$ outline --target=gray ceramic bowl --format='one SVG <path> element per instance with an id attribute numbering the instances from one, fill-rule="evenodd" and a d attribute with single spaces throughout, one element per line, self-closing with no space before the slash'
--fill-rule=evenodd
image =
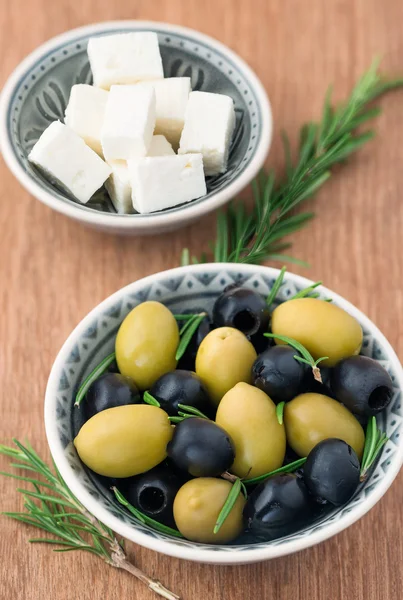
<path id="1" fill-rule="evenodd" d="M 270 105 L 266 93 L 257 77 L 244 61 L 228 48 L 210 37 L 186 28 L 160 23 L 136 21 L 124 21 L 97 24 L 70 31 L 47 42 L 31 54 L 18 66 L 5 85 L 0 102 L 0 146 L 7 164 L 17 178 L 31 194 L 52 208 L 87 225 L 117 233 L 136 234 L 153 233 L 175 229 L 197 219 L 227 202 L 235 196 L 251 181 L 263 164 L 270 146 L 272 134 L 272 121 Z M 193 89 L 228 94 L 234 99 L 236 114 L 236 128 L 230 152 L 228 171 L 223 175 L 207 178 L 207 195 L 190 203 L 148 215 L 117 215 L 105 191 L 101 189 L 87 205 L 82 205 L 55 187 L 28 162 L 27 156 L 44 129 L 54 120 L 63 119 L 71 88 L 75 83 L 92 83 L 92 77 L 86 51 L 88 39 L 92 36 L 117 32 L 151 30 L 158 34 L 165 76 L 190 76 Z"/>
<path id="2" fill-rule="evenodd" d="M 231 264 L 205 264 L 175 269 L 156 274 L 131 284 L 109 297 L 86 316 L 67 339 L 54 363 L 47 386 L 45 405 L 45 418 L 46 432 L 53 457 L 65 481 L 80 501 L 98 518 L 124 537 L 149 548 L 170 555 L 190 560 L 221 564 L 229 564 L 255 562 L 285 555 L 309 547 L 338 533 L 359 519 L 384 495 L 396 476 L 403 462 L 403 411 L 401 397 L 403 386 L 403 370 L 391 346 L 374 324 L 350 303 L 326 288 L 319 288 L 322 298 L 329 298 L 356 318 L 363 328 L 364 338 L 362 353 L 379 361 L 390 373 L 394 386 L 394 396 L 388 409 L 377 416 L 378 426 L 390 437 L 367 480 L 359 487 L 349 503 L 336 509 L 308 527 L 292 535 L 271 541 L 256 544 L 220 545 L 216 546 L 189 542 L 156 532 L 139 522 L 115 501 L 110 490 L 81 464 L 71 441 L 77 431 L 78 422 L 77 411 L 73 406 L 78 386 L 97 364 L 113 350 L 116 333 L 122 320 L 134 306 L 146 300 L 159 300 L 177 313 L 185 307 L 194 312 L 207 309 L 210 313 L 215 299 L 227 284 L 238 282 L 264 295 L 268 294 L 279 271 L 271 268 Z M 285 300 L 313 282 L 288 272 L 278 295 L 279 300 Z"/>

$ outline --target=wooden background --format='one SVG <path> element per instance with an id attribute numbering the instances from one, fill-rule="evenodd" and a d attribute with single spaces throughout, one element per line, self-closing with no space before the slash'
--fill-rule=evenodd
<path id="1" fill-rule="evenodd" d="M 376 55 L 382 55 L 384 71 L 403 74 L 403 3 L 396 0 L 137 0 L 114 2 L 110 0 L 0 0 L 0 85 L 18 62 L 41 42 L 68 29 L 100 20 L 134 18 L 167 21 L 194 27 L 221 40 L 241 55 L 258 73 L 269 93 L 272 102 L 276 134 L 268 163 L 280 169 L 283 164 L 278 131 L 284 127 L 294 138 L 302 121 L 319 116 L 326 87 L 333 81 L 338 98 L 343 96 Z M 7 442 L 11 437 L 26 438 L 44 455 L 48 455 L 42 415 L 45 385 L 53 359 L 70 331 L 92 307 L 117 289 L 145 275 L 177 265 L 182 246 L 189 246 L 196 254 L 206 247 L 214 222 L 213 216 L 174 234 L 144 239 L 122 239 L 85 229 L 46 208 L 22 189 L 0 159 L 0 366 L 1 400 L 0 441 Z M 311 270 L 297 269 L 312 279 L 323 279 L 327 285 L 349 299 L 373 319 L 403 358 L 403 258 L 402 254 L 403 202 L 403 90 L 382 99 L 384 114 L 376 121 L 377 137 L 328 183 L 314 201 L 317 220 L 294 238 L 294 254 L 312 263 Z M 273 600 L 401 600 L 403 591 L 403 545 L 401 527 L 403 520 L 403 474 L 368 516 L 335 538 L 302 553 L 262 564 L 231 568 L 199 565 L 165 557 L 130 544 L 129 549 L 140 567 L 156 576 L 187 600 L 242 600 L 246 598 Z M 4 517 L 0 518 L 0 598 L 10 600 L 94 600 L 99 598 L 149 600 L 154 596 L 136 580 L 87 554 L 56 555 L 48 546 L 31 546 L 27 542 L 33 531 Z M 17 510 L 21 505 L 15 482 L 0 477 L 0 509 Z M 0 470 L 7 467 L 6 460 L 0 460 Z"/>

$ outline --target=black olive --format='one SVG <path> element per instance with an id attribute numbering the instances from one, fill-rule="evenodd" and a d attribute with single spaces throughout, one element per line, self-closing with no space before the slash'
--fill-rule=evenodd
<path id="1" fill-rule="evenodd" d="M 342 440 L 334 438 L 329 438 L 318 443 L 310 452 L 304 466 L 304 481 L 311 494 L 322 501 L 324 500 L 336 506 L 342 505 L 349 501 L 357 488 L 360 478 L 360 462 L 355 452 L 347 443 Z"/>
<path id="2" fill-rule="evenodd" d="M 371 416 L 375 415 L 386 408 L 389 404 L 393 395 L 393 383 L 387 371 L 376 361 L 368 357 L 362 356 L 353 356 L 340 361 L 332 370 L 331 383 L 332 390 L 338 400 L 354 413 L 362 415 Z"/>
<path id="3" fill-rule="evenodd" d="M 173 515 L 173 503 L 176 495 L 183 483 L 165 464 L 161 464 L 146 473 L 126 479 L 119 487 L 126 498 L 131 504 L 143 513 L 152 518 L 171 527 L 176 527 Z"/>
<path id="4" fill-rule="evenodd" d="M 197 352 L 200 345 L 203 340 L 207 335 L 213 328 L 213 327 L 207 315 L 201 322 L 195 333 L 193 335 L 190 342 L 187 347 L 184 355 L 180 359 L 178 364 L 178 368 L 191 371 L 195 370 L 195 361 Z"/>
<path id="5" fill-rule="evenodd" d="M 137 387 L 132 379 L 117 373 L 104 373 L 90 385 L 82 404 L 84 415 L 87 420 L 99 412 L 107 409 L 130 404 L 139 404 L 141 401 L 141 397 Z"/>
<path id="6" fill-rule="evenodd" d="M 211 406 L 206 388 L 198 376 L 193 372 L 182 370 L 176 370 L 163 375 L 154 383 L 150 389 L 150 393 L 160 404 L 161 408 L 171 416 L 178 415 L 178 404 L 188 405 L 196 408 L 202 412 L 207 413 L 211 411 Z"/>
<path id="7" fill-rule="evenodd" d="M 306 382 L 309 375 L 310 367 L 304 363 L 298 361 L 293 357 L 298 354 L 295 349 L 288 346 L 279 345 L 270 348 L 257 357 L 252 368 L 253 383 L 257 387 L 264 391 L 276 403 L 289 401 L 306 390 Z"/>
<path id="8" fill-rule="evenodd" d="M 218 327 L 228 326 L 238 329 L 248 336 L 253 336 L 259 331 L 268 331 L 268 327 L 270 316 L 269 309 L 263 297 L 257 293 L 246 288 L 238 287 L 233 287 L 222 293 L 215 302 L 213 310 L 213 322 Z"/>
<path id="9" fill-rule="evenodd" d="M 332 368 L 326 367 L 322 367 L 319 363 L 320 372 L 322 380 L 322 383 L 316 380 L 313 374 L 312 370 L 310 368 L 307 376 L 306 387 L 306 392 L 310 392 L 325 395 L 332 398 L 336 398 L 331 388 L 330 379 L 331 381 Z"/>
<path id="10" fill-rule="evenodd" d="M 168 443 L 167 450 L 168 457 L 180 468 L 187 471 L 195 477 L 211 477 L 218 476 L 231 467 L 235 457 L 234 445 L 228 433 L 222 428 L 213 422 L 202 418 L 188 418 L 176 425 L 172 440 Z"/>
<path id="11" fill-rule="evenodd" d="M 249 497 L 244 508 L 243 515 L 246 529 L 261 539 L 270 539 L 291 533 L 301 526 L 311 513 L 311 506 L 309 494 L 303 480 L 292 474 L 274 476 L 259 484 Z"/>

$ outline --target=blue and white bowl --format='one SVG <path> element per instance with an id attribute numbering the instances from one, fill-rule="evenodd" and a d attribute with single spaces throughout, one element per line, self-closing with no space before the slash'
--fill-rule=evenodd
<path id="1" fill-rule="evenodd" d="M 323 287 L 319 289 L 321 296 L 328 298 L 354 316 L 361 324 L 364 334 L 363 353 L 379 361 L 390 373 L 394 386 L 394 395 L 388 409 L 377 416 L 378 424 L 387 434 L 389 439 L 369 477 L 359 488 L 348 505 L 336 509 L 321 520 L 292 535 L 271 541 L 249 545 L 206 545 L 179 539 L 157 532 L 142 524 L 117 503 L 110 490 L 82 465 L 72 443 L 75 432 L 74 400 L 77 389 L 83 380 L 101 360 L 114 350 L 115 336 L 122 320 L 134 306 L 146 300 L 159 300 L 176 313 L 185 307 L 195 312 L 207 309 L 210 313 L 215 299 L 228 284 L 236 282 L 267 296 L 279 272 L 273 268 L 220 263 L 189 266 L 158 273 L 135 282 L 120 290 L 101 303 L 84 318 L 67 339 L 54 363 L 47 386 L 45 404 L 45 424 L 50 449 L 57 466 L 70 489 L 90 512 L 120 535 L 141 545 L 168 555 L 204 563 L 227 564 L 256 562 L 292 553 L 314 545 L 338 533 L 359 519 L 379 501 L 394 480 L 403 462 L 403 409 L 402 405 L 403 371 L 395 352 L 378 328 L 355 307 L 338 295 Z M 313 283 L 302 277 L 287 273 L 278 295 L 279 300 L 284 300 Z"/>
<path id="2" fill-rule="evenodd" d="M 226 46 L 203 34 L 182 27 L 161 23 L 137 21 L 117 21 L 97 24 L 76 29 L 51 39 L 32 53 L 16 68 L 3 89 L 0 102 L 0 145 L 5 161 L 18 180 L 34 196 L 55 210 L 90 226 L 116 233 L 145 234 L 173 230 L 198 219 L 232 199 L 252 180 L 264 163 L 272 139 L 272 119 L 269 101 L 261 82 L 245 62 Z M 29 152 L 45 128 L 54 120 L 63 120 L 72 85 L 79 83 L 93 83 L 86 49 L 89 38 L 97 35 L 146 30 L 155 31 L 158 35 L 165 76 L 190 76 L 193 89 L 227 94 L 234 99 L 236 114 L 236 127 L 230 151 L 228 170 L 225 174 L 207 178 L 207 195 L 192 202 L 153 214 L 116 215 L 106 192 L 102 190 L 85 206 L 50 183 L 27 159 Z"/>

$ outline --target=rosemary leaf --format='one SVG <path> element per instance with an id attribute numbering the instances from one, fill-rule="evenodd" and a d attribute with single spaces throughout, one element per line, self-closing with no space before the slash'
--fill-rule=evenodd
<path id="1" fill-rule="evenodd" d="M 214 534 L 218 533 L 218 532 L 234 506 L 237 499 L 242 491 L 241 479 L 237 478 L 232 486 L 227 498 L 218 516 L 217 521 L 213 530 Z"/>
<path id="2" fill-rule="evenodd" d="M 319 287 L 323 283 L 322 281 L 318 281 L 316 282 L 310 286 L 301 290 L 291 297 L 290 300 L 307 297 L 307 296 L 311 294 L 315 288 Z"/>
<path id="3" fill-rule="evenodd" d="M 160 403 L 147 391 L 145 391 L 143 395 L 143 400 L 146 404 L 160 408 Z"/>
<path id="4" fill-rule="evenodd" d="M 175 358 L 178 360 L 183 356 L 194 334 L 205 317 L 207 313 L 203 312 L 198 315 L 194 315 L 194 318 L 190 320 L 185 324 L 180 333 L 181 334 L 181 338 L 177 349 Z"/>
<path id="5" fill-rule="evenodd" d="M 178 404 L 178 408 L 185 413 L 205 419 L 209 420 L 209 419 L 206 415 L 196 408 L 195 407 L 181 404 Z"/>
<path id="6" fill-rule="evenodd" d="M 381 450 L 388 440 L 387 435 L 378 429 L 375 416 L 372 416 L 368 422 L 366 430 L 366 435 L 360 473 L 360 480 L 363 482 L 366 478 L 369 470 L 372 466 L 379 455 Z"/>
<path id="7" fill-rule="evenodd" d="M 282 425 L 283 423 L 283 416 L 285 404 L 285 402 L 280 402 L 276 407 L 276 416 L 279 424 Z"/>
<path id="8" fill-rule="evenodd" d="M 91 384 L 107 370 L 110 365 L 115 359 L 115 351 L 101 361 L 97 367 L 89 374 L 80 387 L 77 394 L 74 406 L 79 406 L 81 402 L 85 396 Z"/>
<path id="9" fill-rule="evenodd" d="M 301 458 L 293 462 L 283 466 L 266 474 L 253 478 L 244 480 L 244 485 L 254 485 L 259 483 L 275 475 L 283 473 L 291 473 L 297 470 L 306 462 L 307 458 Z"/>
<path id="10" fill-rule="evenodd" d="M 126 507 L 132 514 L 144 524 L 146 524 L 158 531 L 172 536 L 181 538 L 183 537 L 178 530 L 172 528 L 160 523 L 149 517 L 140 511 L 130 504 L 127 500 L 116 487 L 112 487 L 112 491 L 114 492 L 115 496 L 119 503 Z"/>
<path id="11" fill-rule="evenodd" d="M 275 281 L 266 300 L 266 303 L 268 306 L 270 308 L 275 299 L 282 284 L 286 270 L 286 266 L 283 266 L 280 271 L 280 272 Z"/>

